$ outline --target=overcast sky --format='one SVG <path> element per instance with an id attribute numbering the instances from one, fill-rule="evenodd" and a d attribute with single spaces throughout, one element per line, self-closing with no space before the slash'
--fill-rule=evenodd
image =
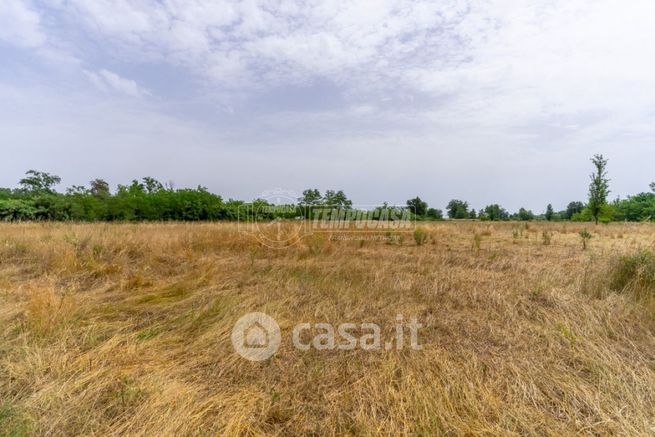
<path id="1" fill-rule="evenodd" d="M 181 187 L 203 185 L 227 198 L 253 199 L 266 190 L 281 188 L 298 192 L 305 188 L 342 189 L 358 204 L 401 203 L 416 195 L 442 209 L 450 198 L 462 198 L 477 208 L 496 202 L 513 211 L 523 206 L 542 212 L 549 201 L 559 210 L 572 200 L 585 200 L 593 153 L 608 156 L 613 198 L 647 190 L 655 175 L 655 0 L 559 0 L 383 1 L 59 0 L 0 0 L 0 186 L 14 186 L 26 170 L 34 168 L 62 176 L 62 188 L 102 176 L 113 186 L 148 175 Z"/>

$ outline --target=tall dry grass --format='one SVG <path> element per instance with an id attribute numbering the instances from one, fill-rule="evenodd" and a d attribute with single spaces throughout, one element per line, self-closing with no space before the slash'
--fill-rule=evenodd
<path id="1" fill-rule="evenodd" d="M 464 223 L 424 224 L 420 246 L 412 237 L 359 241 L 331 239 L 329 235 L 313 235 L 287 250 L 273 250 L 239 234 L 233 224 L 1 224 L 0 231 L 0 428 L 2 434 L 259 435 L 373 435 L 377 434 L 460 435 L 652 435 L 655 431 L 655 311 L 647 288 L 611 287 L 618 259 L 655 247 L 655 227 L 647 224 L 587 226 L 593 236 L 585 252 L 578 234 L 586 225 L 566 223 Z M 361 351 L 298 351 L 291 346 L 290 331 L 299 322 L 373 322 L 390 332 L 398 314 L 417 317 L 424 326 L 418 333 L 424 350 Z M 232 325 L 241 315 L 263 310 L 280 322 L 284 343 L 273 358 L 256 364 L 235 354 L 229 341 Z"/>

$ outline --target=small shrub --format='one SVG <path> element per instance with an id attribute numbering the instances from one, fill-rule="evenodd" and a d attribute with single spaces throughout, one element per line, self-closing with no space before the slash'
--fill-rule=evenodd
<path id="1" fill-rule="evenodd" d="M 549 245 L 551 244 L 552 234 L 550 231 L 543 231 L 542 234 L 542 241 L 543 245 Z"/>
<path id="2" fill-rule="evenodd" d="M 481 248 L 482 237 L 481 235 L 476 233 L 473 240 L 474 247 L 478 253 L 480 252 Z"/>
<path id="3" fill-rule="evenodd" d="M 427 242 L 428 236 L 427 232 L 422 228 L 418 227 L 420 228 L 415 229 L 414 234 L 414 239 L 418 247 L 419 246 L 420 246 Z"/>
<path id="4" fill-rule="evenodd" d="M 581 231 L 580 230 L 579 234 L 582 240 L 583 246 L 583 250 L 586 250 L 587 248 L 587 244 L 592 237 L 592 235 L 585 229 Z"/>
<path id="5" fill-rule="evenodd" d="M 573 331 L 573 330 L 563 323 L 559 322 L 555 325 L 557 329 L 564 338 L 569 341 L 569 342 L 572 347 L 576 345 L 577 341 L 577 336 Z"/>

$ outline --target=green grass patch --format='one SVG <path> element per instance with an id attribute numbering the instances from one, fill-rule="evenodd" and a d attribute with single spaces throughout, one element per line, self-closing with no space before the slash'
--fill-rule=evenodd
<path id="1" fill-rule="evenodd" d="M 189 295 L 189 287 L 183 283 L 178 283 L 165 288 L 165 289 L 158 293 L 152 293 L 137 299 L 137 304 L 154 303 L 163 303 L 182 300 Z"/>
<path id="2" fill-rule="evenodd" d="M 655 296 L 655 254 L 649 250 L 643 250 L 633 254 L 620 256 L 614 261 L 610 271 L 610 275 L 609 288 L 613 291 L 619 292 L 630 291 L 643 295 Z"/>
<path id="3" fill-rule="evenodd" d="M 33 422 L 27 415 L 21 412 L 18 408 L 7 403 L 2 403 L 0 406 L 0 436 L 5 437 L 19 437 L 32 435 L 34 431 Z"/>

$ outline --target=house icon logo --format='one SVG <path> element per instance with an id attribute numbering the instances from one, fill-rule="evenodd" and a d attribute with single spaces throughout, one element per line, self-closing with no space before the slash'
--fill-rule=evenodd
<path id="1" fill-rule="evenodd" d="M 257 312 L 246 314 L 237 321 L 233 328 L 231 338 L 233 346 L 238 354 L 247 359 L 253 361 L 261 361 L 270 358 L 278 349 L 281 342 L 281 335 L 279 327 L 276 321 L 265 313 Z"/>

